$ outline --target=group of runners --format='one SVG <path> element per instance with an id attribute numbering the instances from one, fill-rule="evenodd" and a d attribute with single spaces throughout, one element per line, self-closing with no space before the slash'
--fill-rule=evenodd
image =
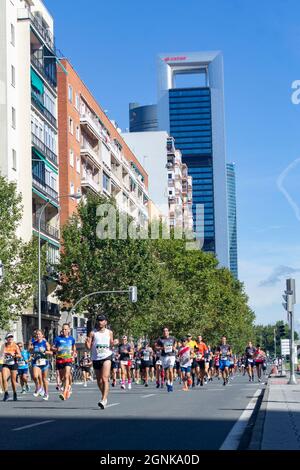
<path id="1" fill-rule="evenodd" d="M 107 405 L 110 382 L 113 388 L 119 384 L 123 390 L 132 388 L 132 382 L 149 387 L 149 382 L 155 380 L 157 389 L 166 387 L 168 392 L 173 392 L 175 379 L 180 382 L 185 392 L 197 386 L 201 387 L 216 378 L 226 386 L 237 371 L 245 374 L 247 370 L 250 382 L 254 380 L 254 369 L 256 368 L 258 381 L 261 381 L 266 362 L 266 354 L 258 344 L 255 348 L 250 341 L 242 357 L 234 354 L 225 336 L 222 337 L 220 345 L 213 349 L 203 341 L 202 335 L 194 340 L 190 334 L 178 340 L 171 336 L 168 327 L 163 328 L 162 336 L 150 344 L 147 339 L 134 345 L 125 334 L 120 340 L 113 338 L 113 332 L 107 328 L 107 316 L 98 314 L 95 329 L 90 332 L 86 340 L 86 350 L 80 362 L 84 387 L 94 374 L 102 397 L 97 405 L 103 410 Z M 28 349 L 24 348 L 22 343 L 15 344 L 13 334 L 8 333 L 0 352 L 1 387 L 4 393 L 3 401 L 8 401 L 8 382 L 10 377 L 13 394 L 13 401 L 17 401 L 17 377 L 22 388 L 22 393 L 29 392 L 29 366 L 31 366 L 31 374 L 35 384 L 34 397 L 40 397 L 44 400 L 49 400 L 48 371 L 51 357 L 55 360 L 57 377 L 57 388 L 61 400 L 68 400 L 72 393 L 72 369 L 77 352 L 74 339 L 71 335 L 70 324 L 64 324 L 60 334 L 55 339 L 52 345 L 46 340 L 41 330 L 35 330 Z"/>

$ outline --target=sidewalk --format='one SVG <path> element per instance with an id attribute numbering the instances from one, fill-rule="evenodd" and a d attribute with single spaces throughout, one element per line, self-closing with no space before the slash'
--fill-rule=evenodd
<path id="1" fill-rule="evenodd" d="M 300 450 L 300 378 L 297 376 L 298 385 L 288 385 L 288 381 L 289 377 L 270 377 L 265 392 L 252 434 L 249 450 Z"/>

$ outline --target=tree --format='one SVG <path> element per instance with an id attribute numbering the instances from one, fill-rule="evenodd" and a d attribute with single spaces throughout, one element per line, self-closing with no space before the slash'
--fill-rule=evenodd
<path id="1" fill-rule="evenodd" d="M 32 300 L 32 297 L 37 284 L 37 242 L 33 240 L 25 244 L 16 234 L 16 231 L 22 216 L 21 194 L 17 194 L 16 184 L 12 182 L 8 182 L 6 178 L 0 175 L 0 258 L 4 266 L 5 272 L 4 279 L 0 285 L 0 329 L 7 329 L 12 321 L 16 321 L 22 313 L 29 305 Z"/>
<path id="2" fill-rule="evenodd" d="M 281 339 L 289 339 L 290 335 L 290 330 L 288 325 L 282 321 L 278 321 L 274 324 L 264 325 L 255 325 L 254 330 L 254 334 L 255 344 L 260 344 L 264 350 L 269 351 L 270 355 L 275 355 L 274 338 L 274 329 L 275 331 L 276 353 L 280 355 L 281 349 Z M 285 333 L 284 335 L 280 336 L 279 331 L 280 331 L 280 327 L 284 327 Z M 296 331 L 293 338 L 297 341 L 299 337 Z"/>

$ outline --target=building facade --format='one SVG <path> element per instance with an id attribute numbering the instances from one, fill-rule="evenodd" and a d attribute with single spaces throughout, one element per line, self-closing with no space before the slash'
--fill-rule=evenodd
<path id="1" fill-rule="evenodd" d="M 116 124 L 109 119 L 67 59 L 61 59 L 62 68 L 57 67 L 58 85 L 58 108 L 60 163 L 60 195 L 81 193 L 84 197 L 88 191 L 114 197 L 116 201 L 118 208 L 132 217 L 141 225 L 145 224 L 148 219 L 148 175 L 134 154 L 130 149 L 120 134 Z M 71 198 L 61 198 L 61 223 L 62 227 L 75 210 L 79 200 Z"/>
<path id="2" fill-rule="evenodd" d="M 149 195 L 154 204 L 159 208 L 164 220 L 168 220 L 171 227 L 191 231 L 193 228 L 191 206 L 192 202 L 191 185 L 191 177 L 188 176 L 186 165 L 182 163 L 181 156 L 181 152 L 175 147 L 174 140 L 164 131 L 137 132 L 122 133 L 124 139 L 146 169 L 149 176 Z"/>
<path id="3" fill-rule="evenodd" d="M 194 228 L 197 238 L 204 238 L 203 250 L 215 253 L 221 266 L 229 267 L 227 200 L 224 123 L 223 72 L 223 60 L 220 52 L 196 52 L 194 53 L 172 54 L 161 54 L 158 59 L 158 103 L 157 107 L 158 125 L 159 130 L 166 130 L 175 140 L 176 147 L 181 151 L 183 163 L 187 165 L 189 174 L 193 179 L 193 214 Z M 183 76 L 194 79 L 192 84 L 181 84 Z"/>
<path id="4" fill-rule="evenodd" d="M 229 247 L 230 265 L 230 269 L 234 276 L 238 279 L 238 260 L 237 237 L 237 220 L 236 197 L 236 186 L 235 163 L 227 163 L 227 177 L 228 199 L 228 216 L 229 238 Z"/>
<path id="5" fill-rule="evenodd" d="M 144 105 L 142 106 L 138 103 L 129 103 L 129 132 L 139 132 L 156 131 L 158 130 L 157 111 L 157 105 Z"/>
<path id="6" fill-rule="evenodd" d="M 47 244 L 47 257 L 50 264 L 58 259 L 59 249 L 58 184 L 59 186 L 58 163 L 56 55 L 53 20 L 41 0 L 18 0 L 12 1 L 0 0 L 0 14 L 0 81 L 1 85 L 0 160 L 1 173 L 17 183 L 17 189 L 22 195 L 23 217 L 18 234 L 25 241 L 38 234 L 38 218 L 42 207 L 49 201 L 41 219 L 41 236 L 42 244 Z M 54 293 L 56 284 L 52 278 L 50 271 L 43 280 L 42 291 L 42 326 L 49 337 L 54 336 L 59 316 L 59 305 Z M 32 308 L 25 312 L 17 326 L 16 338 L 28 340 L 37 322 L 37 302 L 35 298 Z"/>

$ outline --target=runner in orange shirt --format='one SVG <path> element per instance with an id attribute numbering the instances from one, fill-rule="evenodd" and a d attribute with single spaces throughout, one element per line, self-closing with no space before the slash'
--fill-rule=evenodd
<path id="1" fill-rule="evenodd" d="M 20 350 L 16 343 L 13 341 L 14 337 L 12 333 L 8 333 L 5 338 L 5 344 L 2 346 L 0 355 L 3 360 L 2 375 L 4 390 L 4 396 L 3 401 L 7 401 L 9 397 L 8 390 L 8 379 L 10 375 L 13 393 L 13 400 L 17 402 L 17 391 L 16 393 L 17 385 L 17 378 L 18 366 L 17 359 L 21 358 Z"/>
<path id="2" fill-rule="evenodd" d="M 197 346 L 195 348 L 196 352 L 196 359 L 195 357 L 196 363 L 196 372 L 198 376 L 198 381 L 197 385 L 203 386 L 204 379 L 205 373 L 205 354 L 208 350 L 207 345 L 204 343 L 201 335 L 198 336 Z"/>

